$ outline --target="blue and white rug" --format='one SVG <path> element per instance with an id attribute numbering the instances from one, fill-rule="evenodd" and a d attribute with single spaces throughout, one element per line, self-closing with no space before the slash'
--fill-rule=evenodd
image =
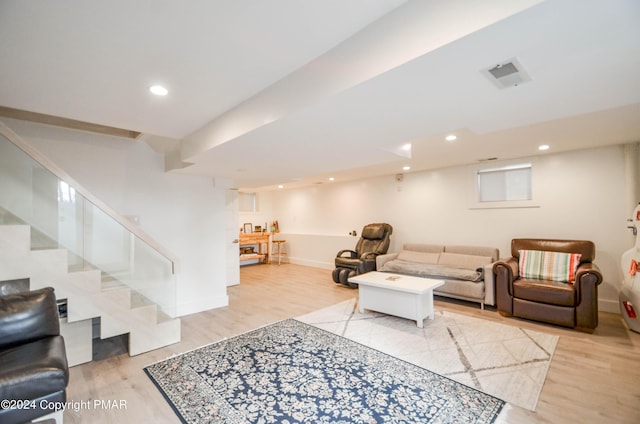
<path id="1" fill-rule="evenodd" d="M 450 379 L 335 334 L 293 319 L 288 319 L 148 366 L 144 370 L 163 394 L 181 420 L 186 423 L 443 423 L 493 423 L 504 405 L 502 400 Z"/>

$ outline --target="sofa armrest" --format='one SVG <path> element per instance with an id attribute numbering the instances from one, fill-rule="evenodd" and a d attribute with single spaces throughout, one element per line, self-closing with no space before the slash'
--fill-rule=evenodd
<path id="1" fill-rule="evenodd" d="M 380 269 L 386 262 L 396 259 L 398 255 L 398 253 L 388 253 L 386 254 L 378 255 L 376 258 L 376 269 Z"/>
<path id="2" fill-rule="evenodd" d="M 496 276 L 496 282 L 498 274 L 508 278 L 504 279 L 510 283 L 519 278 L 519 268 L 518 259 L 512 257 L 508 259 L 502 259 L 493 263 L 493 272 Z"/>
<path id="3" fill-rule="evenodd" d="M 493 272 L 495 276 L 496 298 L 496 302 L 499 312 L 508 315 L 513 315 L 513 289 L 512 284 L 519 276 L 518 260 L 513 257 L 506 260 L 501 260 L 494 263 L 493 268 Z"/>
<path id="4" fill-rule="evenodd" d="M 577 298 L 576 315 L 576 322 L 575 327 L 586 331 L 591 331 L 597 327 L 598 323 L 598 286 L 602 281 L 602 275 L 596 264 L 592 263 L 583 263 L 576 269 L 576 280 L 575 285 Z"/>
<path id="5" fill-rule="evenodd" d="M 603 278 L 598 266 L 594 263 L 586 263 L 580 264 L 576 270 L 576 281 L 593 281 L 594 284 L 597 285 L 601 284 Z"/>
<path id="6" fill-rule="evenodd" d="M 496 290 L 494 274 L 493 267 L 495 263 L 484 265 L 483 270 L 483 279 L 485 287 L 484 304 L 493 306 L 496 305 Z"/>
<path id="7" fill-rule="evenodd" d="M 575 287 L 578 299 L 578 304 L 582 304 L 585 299 L 589 299 L 590 302 L 594 292 L 597 293 L 597 286 L 600 285 L 603 279 L 602 275 L 596 264 L 592 263 L 584 263 L 579 265 L 576 271 L 576 276 Z"/>
<path id="8" fill-rule="evenodd" d="M 344 256 L 347 252 L 349 254 L 348 258 L 354 259 L 357 258 L 357 254 L 355 251 L 347 249 L 342 249 L 344 250 L 340 250 L 337 254 L 336 257 L 346 257 Z"/>
<path id="9" fill-rule="evenodd" d="M 48 287 L 38 290 L 0 296 L 0 348 L 25 343 L 52 336 L 56 336 L 60 334 L 59 318 L 57 304 L 53 288 Z"/>

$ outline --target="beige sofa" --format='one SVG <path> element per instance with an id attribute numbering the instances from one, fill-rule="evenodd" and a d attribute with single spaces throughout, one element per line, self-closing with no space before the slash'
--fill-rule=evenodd
<path id="1" fill-rule="evenodd" d="M 400 252 L 381 255 L 376 258 L 377 271 L 412 275 L 430 278 L 443 279 L 446 284 L 433 291 L 436 295 L 477 302 L 484 308 L 484 304 L 491 305 L 496 305 L 495 286 L 493 270 L 493 263 L 499 259 L 499 249 L 491 247 L 477 246 L 443 245 L 409 243 L 404 245 Z"/>

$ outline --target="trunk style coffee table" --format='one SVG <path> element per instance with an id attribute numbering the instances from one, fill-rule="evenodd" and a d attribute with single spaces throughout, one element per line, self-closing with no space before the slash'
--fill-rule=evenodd
<path id="1" fill-rule="evenodd" d="M 348 281 L 359 285 L 359 310 L 361 314 L 367 309 L 416 321 L 419 328 L 423 328 L 423 320 L 427 317 L 434 320 L 433 299 L 433 289 L 443 285 L 444 281 L 440 280 L 374 271 L 351 277 Z"/>

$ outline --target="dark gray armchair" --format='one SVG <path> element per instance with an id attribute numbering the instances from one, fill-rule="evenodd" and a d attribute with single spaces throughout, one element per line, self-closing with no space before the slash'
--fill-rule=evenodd
<path id="1" fill-rule="evenodd" d="M 335 269 L 332 274 L 334 282 L 347 285 L 356 288 L 357 284 L 348 283 L 348 279 L 356 275 L 376 270 L 376 256 L 387 253 L 390 243 L 390 237 L 393 230 L 392 226 L 386 223 L 374 223 L 364 226 L 361 237 L 357 243 L 354 250 L 341 250 L 337 255 L 335 259 Z"/>
<path id="2" fill-rule="evenodd" d="M 0 409 L 0 422 L 5 424 L 26 422 L 56 412 L 55 405 L 60 405 L 66 401 L 66 389 L 69 379 L 69 374 L 64 341 L 60 333 L 58 310 L 53 288 L 45 288 L 39 290 L 0 295 L 0 400 L 4 401 Z"/>

